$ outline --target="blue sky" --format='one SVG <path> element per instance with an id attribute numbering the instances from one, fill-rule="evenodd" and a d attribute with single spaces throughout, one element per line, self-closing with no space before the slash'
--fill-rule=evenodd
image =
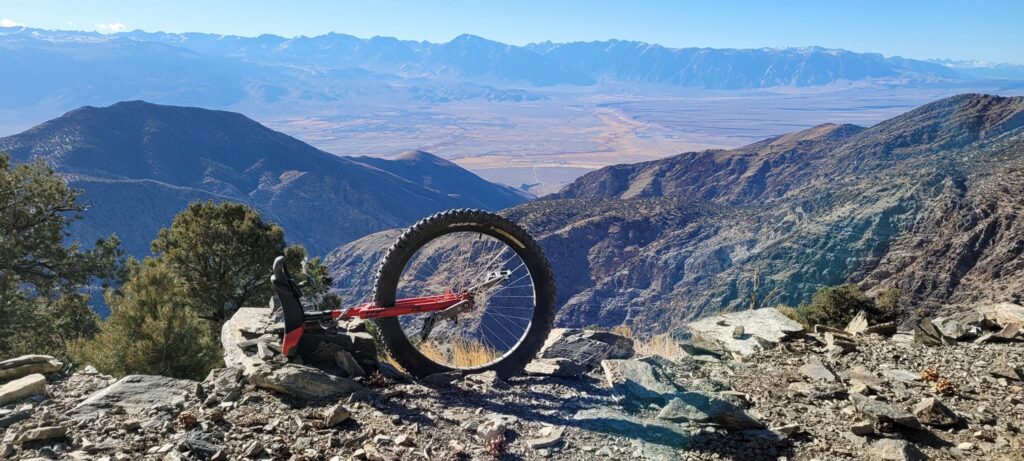
<path id="1" fill-rule="evenodd" d="M 361 1 L 178 0 L 172 1 L 85 0 L 77 1 L 42 0 L 22 1 L 0 0 L 0 21 L 6 25 L 19 24 L 40 28 L 113 31 L 124 29 L 177 32 L 193 31 L 253 36 L 264 32 L 287 36 L 316 35 L 332 31 L 364 37 L 379 35 L 436 42 L 446 41 L 464 32 L 512 44 L 545 41 L 601 40 L 611 38 L 639 40 L 675 47 L 695 46 L 752 48 L 817 45 L 916 58 L 949 58 L 1024 63 L 1024 1 L 897 1 L 766 1 L 555 1 Z"/>

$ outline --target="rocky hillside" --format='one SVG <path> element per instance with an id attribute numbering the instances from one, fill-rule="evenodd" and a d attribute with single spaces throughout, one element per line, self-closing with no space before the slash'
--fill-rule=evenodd
<path id="1" fill-rule="evenodd" d="M 772 308 L 709 318 L 686 326 L 694 341 L 641 342 L 609 332 L 560 329 L 553 331 L 540 355 L 527 368 L 527 375 L 502 380 L 492 373 L 432 375 L 416 382 L 384 362 L 375 362 L 372 340 L 356 322 L 335 333 L 346 344 L 304 364 L 285 363 L 276 347 L 280 338 L 267 308 L 243 308 L 224 328 L 225 368 L 216 369 L 202 382 L 155 376 L 106 377 L 89 366 L 70 367 L 47 356 L 26 356 L 0 362 L 0 459 L 143 460 L 217 460 L 240 459 L 336 460 L 558 459 L 573 460 L 772 460 L 857 459 L 906 461 L 930 459 L 1017 460 L 1024 447 L 1023 306 L 1001 304 L 954 318 L 934 318 L 909 331 L 897 331 L 894 324 L 869 325 L 859 316 L 844 329 L 819 327 L 811 334 Z"/>
<path id="2" fill-rule="evenodd" d="M 40 157 L 68 178 L 73 186 L 84 190 L 84 200 L 92 204 L 83 221 L 72 225 L 72 235 L 88 242 L 115 231 L 132 254 L 145 254 L 158 229 L 169 224 L 174 215 L 194 200 L 230 200 L 252 205 L 285 228 L 290 241 L 304 244 L 315 253 L 323 253 L 353 239 L 378 230 L 405 225 L 438 210 L 462 207 L 499 209 L 523 202 L 525 198 L 507 187 L 492 184 L 455 165 L 424 152 L 394 160 L 339 157 L 272 130 L 238 113 L 159 105 L 132 100 L 101 108 L 83 107 L 16 135 L 0 139 L 0 152 L 8 151 L 16 162 Z"/>
<path id="3" fill-rule="evenodd" d="M 873 292 L 897 286 L 912 317 L 946 307 L 954 310 L 983 301 L 1014 301 L 1024 298 L 1024 231 L 1019 218 L 1024 202 L 1024 99 L 979 95 L 964 95 L 941 100 L 869 128 L 828 124 L 766 140 L 739 149 L 696 152 L 650 162 L 607 167 L 581 177 L 559 193 L 503 211 L 537 236 L 553 265 L 561 304 L 559 322 L 571 326 L 629 324 L 641 331 L 663 331 L 688 319 L 748 306 L 751 293 L 762 299 L 774 292 L 773 301 L 794 305 L 806 300 L 820 287 L 854 282 Z M 361 262 L 349 266 L 334 263 L 336 281 L 372 270 L 371 247 L 357 242 L 336 251 L 336 255 L 359 253 Z"/>

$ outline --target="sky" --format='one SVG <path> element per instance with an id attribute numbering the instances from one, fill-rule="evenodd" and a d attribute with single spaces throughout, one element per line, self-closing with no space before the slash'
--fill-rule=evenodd
<path id="1" fill-rule="evenodd" d="M 368 38 L 377 35 L 443 43 L 464 32 L 515 45 L 549 40 L 557 42 L 620 39 L 645 41 L 671 47 L 758 48 L 814 45 L 922 59 L 943 58 L 1024 64 L 1024 0 L 964 1 L 940 0 L 787 1 L 587 0 L 450 1 L 236 0 L 186 0 L 164 1 L 138 0 L 0 0 L 0 25 L 110 32 L 136 29 L 171 32 L 203 32 L 252 36 L 268 33 L 289 37 L 337 32 Z"/>

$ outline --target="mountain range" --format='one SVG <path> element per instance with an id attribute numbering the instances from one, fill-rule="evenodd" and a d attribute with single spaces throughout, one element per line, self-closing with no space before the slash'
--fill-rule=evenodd
<path id="1" fill-rule="evenodd" d="M 669 48 L 655 44 L 617 40 L 513 46 L 466 34 L 442 44 L 385 37 L 362 38 L 334 33 L 312 37 L 283 37 L 272 35 L 245 37 L 197 33 L 127 32 L 108 35 L 88 32 L 56 31 L 15 27 L 0 29 L 0 60 L 16 71 L 0 74 L 0 108 L 15 108 L 43 104 L 69 105 L 102 104 L 128 99 L 222 108 L 244 101 L 267 103 L 283 100 L 337 101 L 371 95 L 432 102 L 472 99 L 507 101 L 536 100 L 545 96 L 532 90 L 553 86 L 632 85 L 643 84 L 693 88 L 731 89 L 816 86 L 857 82 L 887 85 L 949 85 L 985 79 L 1018 86 L 1024 76 L 1018 67 L 918 60 L 816 47 L 772 49 Z"/>
<path id="2" fill-rule="evenodd" d="M 857 282 L 871 294 L 890 287 L 899 288 L 904 305 L 913 307 L 912 316 L 990 301 L 1020 301 L 1024 296 L 1024 202 L 1024 98 L 966 94 L 940 100 L 870 127 L 831 123 L 775 137 L 737 149 L 690 152 L 655 161 L 607 167 L 582 176 L 560 192 L 503 211 L 535 234 L 551 261 L 559 292 L 559 323 L 572 326 L 629 324 L 641 331 L 664 330 L 692 318 L 750 306 L 751 299 L 795 305 L 808 299 L 819 287 Z M 364 272 L 380 257 L 376 246 L 391 235 L 381 232 L 335 249 L 327 260 L 338 280 Z M 338 288 L 350 298 L 367 297 L 357 286 L 341 284 Z"/>
<path id="3" fill-rule="evenodd" d="M 282 225 L 290 242 L 303 244 L 314 254 L 322 254 L 346 242 L 378 230 L 407 225 L 417 219 L 443 209 L 466 207 L 496 210 L 522 203 L 527 198 L 513 189 L 487 182 L 450 162 L 418 150 L 391 160 L 335 156 L 268 128 L 238 113 L 128 101 L 105 107 L 82 107 L 16 135 L 0 138 L 0 152 L 8 152 L 17 163 L 40 158 L 68 179 L 71 186 L 83 190 L 83 201 L 90 205 L 82 220 L 71 225 L 71 236 L 87 243 L 116 232 L 131 255 L 144 255 L 160 227 L 169 225 L 174 215 L 194 200 L 229 200 L 248 204 L 260 210 L 265 217 Z"/>

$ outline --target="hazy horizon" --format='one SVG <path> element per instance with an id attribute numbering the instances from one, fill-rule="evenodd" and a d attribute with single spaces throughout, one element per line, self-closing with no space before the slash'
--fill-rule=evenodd
<path id="1" fill-rule="evenodd" d="M 500 2 L 483 5 L 463 2 L 425 5 L 407 1 L 376 2 L 371 5 L 348 2 L 310 2 L 294 5 L 231 1 L 212 4 L 191 0 L 165 7 L 110 0 L 81 4 L 57 0 L 46 0 L 29 4 L 4 6 L 0 11 L 0 24 L 54 30 L 76 30 L 109 33 L 137 30 L 177 33 L 194 32 L 251 37 L 269 33 L 284 37 L 315 36 L 333 32 L 363 37 L 384 36 L 439 44 L 466 33 L 517 46 L 548 41 L 559 43 L 616 39 L 651 43 L 673 48 L 795 48 L 816 46 L 924 60 L 939 59 L 1015 64 L 1024 64 L 1024 49 L 1000 45 L 1024 42 L 1024 32 L 1015 23 L 1024 11 L 1024 3 L 1001 1 L 970 5 L 954 2 L 863 2 L 851 6 L 801 1 L 769 5 L 746 1 L 741 7 L 693 2 L 647 2 L 633 6 L 607 2 Z"/>

